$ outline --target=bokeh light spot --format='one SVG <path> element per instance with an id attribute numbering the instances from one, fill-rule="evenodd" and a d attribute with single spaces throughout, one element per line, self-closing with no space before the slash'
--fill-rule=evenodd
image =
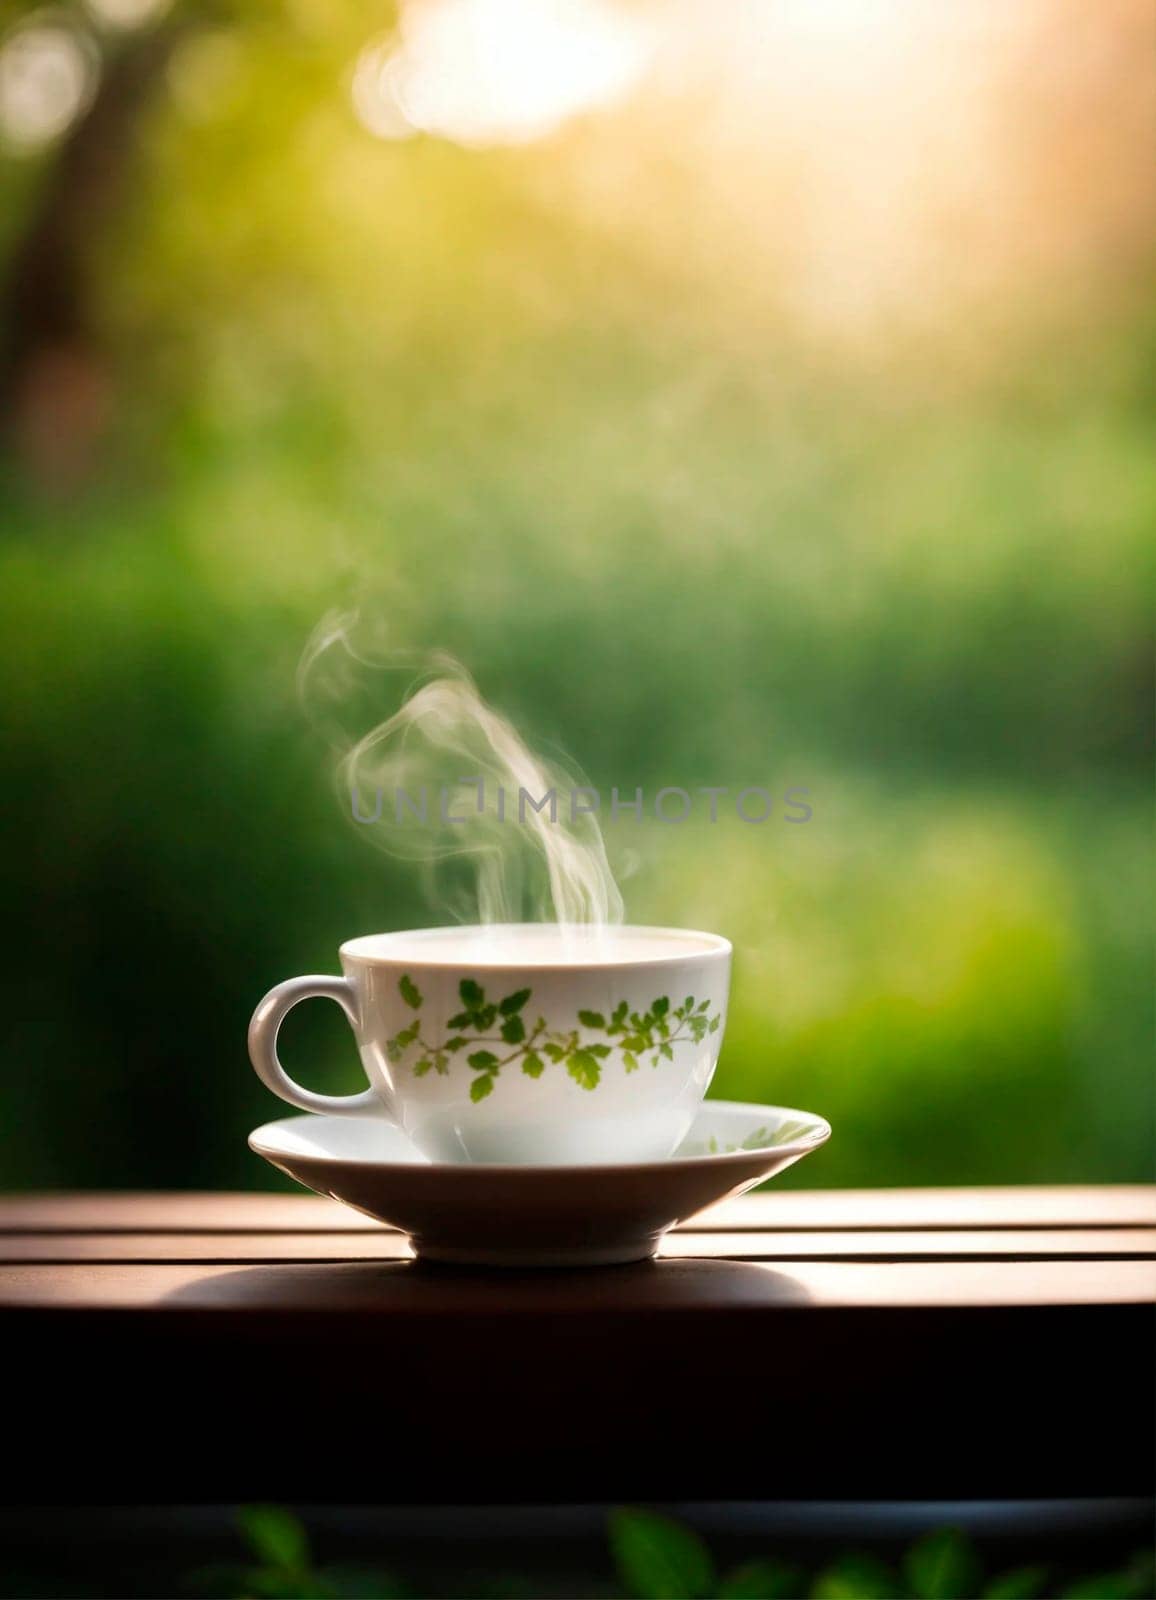
<path id="1" fill-rule="evenodd" d="M 170 9 L 172 0 L 87 0 L 88 7 L 99 22 L 110 29 L 128 31 L 154 23 Z"/>
<path id="2" fill-rule="evenodd" d="M 95 90 L 98 76 L 97 55 L 90 41 L 70 25 L 53 17 L 51 21 L 34 19 L 11 34 L 0 47 L 0 136 L 16 150 L 35 150 L 62 136 L 86 109 Z"/>
<path id="3" fill-rule="evenodd" d="M 352 96 L 355 113 L 368 132 L 381 139 L 404 139 L 413 137 L 418 130 L 407 118 L 397 98 L 394 85 L 399 62 L 394 41 L 376 41 L 365 48 L 356 65 L 352 86 Z"/>
<path id="4" fill-rule="evenodd" d="M 192 122 L 209 123 L 227 114 L 237 101 L 244 75 L 243 51 L 234 35 L 223 28 L 196 34 L 183 43 L 173 56 L 168 73 L 169 83 L 175 103 L 180 112 Z"/>

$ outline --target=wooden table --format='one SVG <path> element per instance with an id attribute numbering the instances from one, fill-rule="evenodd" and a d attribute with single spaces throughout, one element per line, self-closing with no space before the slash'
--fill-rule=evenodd
<path id="1" fill-rule="evenodd" d="M 1152 1495 L 1156 1187 L 764 1193 L 720 1205 L 671 1234 L 658 1263 L 581 1272 L 487 1273 L 415 1265 L 403 1236 L 324 1199 L 291 1195 L 109 1194 L 13 1197 L 0 1201 L 0 1316 L 18 1492 L 26 1504 L 165 1504 L 253 1500 L 410 1505 L 630 1500 L 861 1500 L 1129 1497 Z"/>

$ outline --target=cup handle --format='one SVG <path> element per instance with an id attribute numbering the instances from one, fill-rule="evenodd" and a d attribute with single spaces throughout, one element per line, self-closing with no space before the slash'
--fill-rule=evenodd
<path id="1" fill-rule="evenodd" d="M 271 1091 L 290 1104 L 308 1112 L 332 1115 L 354 1115 L 381 1108 L 381 1101 L 373 1087 L 354 1094 L 334 1096 L 313 1092 L 297 1084 L 285 1072 L 277 1056 L 276 1043 L 281 1023 L 290 1009 L 305 998 L 324 997 L 337 1001 L 356 1033 L 358 1022 L 356 998 L 352 986 L 345 978 L 320 975 L 299 977 L 282 982 L 267 993 L 254 1012 L 248 1029 L 248 1047 L 250 1059 L 259 1078 Z"/>

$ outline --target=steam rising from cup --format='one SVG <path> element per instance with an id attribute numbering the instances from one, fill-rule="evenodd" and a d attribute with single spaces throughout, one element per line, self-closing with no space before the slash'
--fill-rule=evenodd
<path id="1" fill-rule="evenodd" d="M 428 869 L 432 897 L 459 921 L 475 923 L 549 922 L 593 928 L 623 920 L 623 902 L 609 864 L 597 815 L 581 803 L 582 788 L 569 772 L 534 755 L 507 718 L 486 702 L 465 669 L 448 654 L 399 651 L 376 654 L 365 646 L 363 621 L 356 611 L 325 618 L 308 644 L 298 673 L 303 705 L 338 753 L 337 773 L 344 811 L 377 848 Z M 400 706 L 389 716 L 358 735 L 348 722 L 371 674 L 377 685 L 393 677 Z"/>

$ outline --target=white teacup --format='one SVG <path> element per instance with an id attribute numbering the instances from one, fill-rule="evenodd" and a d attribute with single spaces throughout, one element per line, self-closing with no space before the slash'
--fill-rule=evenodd
<path id="1" fill-rule="evenodd" d="M 678 929 L 629 927 L 584 930 L 541 923 L 456 927 L 368 936 L 346 942 L 339 951 L 345 977 L 307 976 L 280 983 L 258 1005 L 249 1028 L 249 1055 L 261 1080 L 284 1100 L 309 1112 L 359 1115 L 382 1108 L 431 1160 L 544 1164 L 640 1161 L 667 1158 L 686 1135 L 714 1073 L 725 1023 L 732 946 L 720 936 Z M 354 1029 L 370 1088 L 356 1095 L 328 1096 L 305 1090 L 286 1075 L 275 1052 L 278 1027 L 291 1006 L 310 995 L 332 998 L 342 1006 Z"/>

